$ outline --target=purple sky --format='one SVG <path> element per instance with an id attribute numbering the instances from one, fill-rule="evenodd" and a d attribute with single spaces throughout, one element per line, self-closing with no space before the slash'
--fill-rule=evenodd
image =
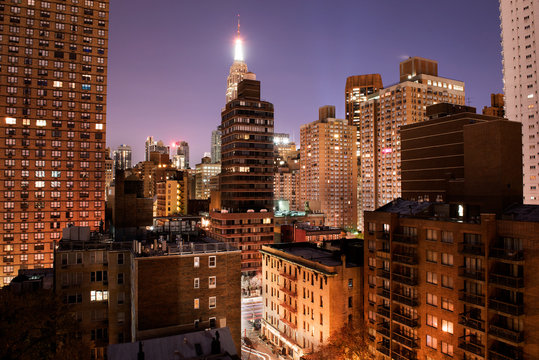
<path id="1" fill-rule="evenodd" d="M 236 27 L 236 14 L 241 13 L 241 26 L 247 64 L 261 82 L 263 99 L 275 104 L 275 131 L 290 133 L 299 145 L 299 126 L 317 119 L 319 105 L 336 104 L 338 117 L 344 117 L 344 87 L 346 76 L 380 72 L 385 85 L 396 83 L 398 79 L 398 63 L 407 56 L 419 56 L 437 60 L 440 76 L 465 81 L 470 104 L 480 109 L 490 102 L 490 92 L 502 92 L 502 83 L 498 2 L 491 0 L 458 0 L 446 1 L 420 0 L 341 1 L 257 0 L 230 1 L 218 0 L 112 0 L 110 11 L 110 37 L 109 46 L 107 143 L 112 149 L 125 142 L 133 148 L 133 163 L 143 160 L 145 138 L 151 135 L 170 144 L 174 140 L 187 140 L 190 145 L 192 168 L 210 148 L 211 131 L 220 123 L 220 111 L 225 101 L 226 76 L 233 59 L 233 43 Z"/>

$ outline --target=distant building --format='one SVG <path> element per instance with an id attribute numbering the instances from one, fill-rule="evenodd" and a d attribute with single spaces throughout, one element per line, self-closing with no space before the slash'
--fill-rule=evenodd
<path id="1" fill-rule="evenodd" d="M 324 106 L 319 109 L 319 120 L 301 126 L 300 169 L 300 203 L 308 209 L 325 213 L 326 225 L 344 228 L 355 228 L 357 224 L 357 170 L 355 137 L 357 129 L 342 119 L 335 119 L 335 106 Z"/>
<path id="2" fill-rule="evenodd" d="M 504 98 L 503 94 L 491 94 L 491 106 L 489 107 L 485 106 L 483 109 L 482 114 L 485 115 L 499 117 L 503 117 L 505 116 L 504 105 Z"/>
<path id="3" fill-rule="evenodd" d="M 286 225 L 292 225 L 298 223 L 305 223 L 314 226 L 324 226 L 325 221 L 325 217 L 323 213 L 307 213 L 303 211 L 276 211 L 274 219 L 275 224 L 274 229 L 274 235 L 275 243 L 281 243 L 282 234 L 281 233 L 281 228 Z"/>
<path id="4" fill-rule="evenodd" d="M 221 130 L 221 126 L 219 125 L 217 129 L 217 130 L 212 131 L 211 146 L 211 162 L 213 163 L 217 163 L 221 162 L 221 138 L 222 134 Z"/>
<path id="5" fill-rule="evenodd" d="M 221 171 L 221 163 L 211 163 L 211 159 L 207 157 L 202 159 L 201 163 L 196 165 L 195 169 L 196 173 L 195 177 L 196 185 L 196 191 L 195 189 L 196 196 L 195 198 L 199 200 L 205 200 L 209 199 L 211 187 L 210 183 L 212 178 L 218 175 Z"/>
<path id="6" fill-rule="evenodd" d="M 281 228 L 281 242 L 285 243 L 298 242 L 306 242 L 320 244 L 326 241 L 341 239 L 342 232 L 340 228 L 324 226 L 317 226 L 306 223 L 296 223 L 298 224 L 282 225 Z"/>
<path id="7" fill-rule="evenodd" d="M 295 151 L 292 153 L 288 153 L 286 160 L 283 160 L 279 157 L 276 158 L 276 170 L 274 176 L 274 207 L 276 211 L 300 211 L 305 209 L 300 200 L 300 169 L 299 152 Z"/>
<path id="8" fill-rule="evenodd" d="M 157 190 L 156 194 L 157 198 L 157 211 L 156 216 L 165 216 L 181 214 L 188 214 L 188 204 L 189 178 L 187 172 L 181 171 L 176 171 L 165 178 L 157 182 Z"/>
<path id="9" fill-rule="evenodd" d="M 382 80 L 378 74 L 351 77 L 347 82 L 346 89 L 347 118 L 350 124 L 355 124 L 357 129 L 358 159 L 360 179 L 358 183 L 360 187 L 358 211 L 358 228 L 363 230 L 362 213 L 366 210 L 372 210 L 396 198 L 401 196 L 401 175 L 400 126 L 420 122 L 427 119 L 426 106 L 443 102 L 461 105 L 465 104 L 465 86 L 463 82 L 438 76 L 438 65 L 436 61 L 417 57 L 413 57 L 399 63 L 400 76 L 399 83 L 382 88 Z"/>
<path id="10" fill-rule="evenodd" d="M 170 153 L 170 146 L 165 145 L 163 141 L 159 140 L 159 141 L 149 144 L 147 148 L 147 157 L 146 161 L 152 160 L 151 159 L 151 154 L 153 153 L 166 154 L 168 157 Z"/>
<path id="11" fill-rule="evenodd" d="M 185 141 L 180 142 L 175 142 L 174 146 L 176 150 L 172 157 L 172 161 L 174 165 L 177 169 L 190 169 L 189 160 L 189 144 Z"/>
<path id="12" fill-rule="evenodd" d="M 363 250 L 361 241 L 347 241 L 343 242 L 339 241 L 325 248 L 309 243 L 276 244 L 262 247 L 262 269 L 263 305 L 262 334 L 292 359 L 299 360 L 302 356 L 315 350 L 346 324 L 361 323 L 363 308 Z"/>
<path id="13" fill-rule="evenodd" d="M 248 72 L 248 67 L 244 60 L 243 45 L 240 35 L 239 22 L 238 27 L 237 36 L 235 42 L 234 60 L 229 70 L 229 74 L 227 78 L 226 103 L 228 103 L 233 100 L 237 98 L 238 92 L 238 85 L 244 78 L 246 74 L 249 74 L 251 80 L 256 80 L 256 74 Z"/>
<path id="14" fill-rule="evenodd" d="M 130 146 L 125 144 L 121 144 L 114 152 L 113 158 L 114 160 L 114 170 L 124 170 L 132 168 L 132 151 Z"/>

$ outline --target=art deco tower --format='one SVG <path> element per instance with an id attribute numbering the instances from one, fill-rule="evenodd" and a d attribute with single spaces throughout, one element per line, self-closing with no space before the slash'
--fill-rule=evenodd
<path id="1" fill-rule="evenodd" d="M 244 61 L 243 42 L 240 36 L 240 27 L 239 16 L 238 21 L 237 35 L 235 41 L 234 61 L 230 68 L 229 74 L 227 78 L 226 104 L 232 100 L 237 98 L 237 88 L 239 83 L 243 80 L 245 75 L 249 72 L 247 65 Z M 251 73 L 251 79 L 256 79 L 255 75 Z"/>
<path id="2" fill-rule="evenodd" d="M 32 268 L 52 267 L 54 242 L 60 240 L 63 228 L 70 224 L 98 229 L 104 216 L 105 182 L 105 152 L 107 61 L 109 0 L 66 1 L 60 0 L 38 1 L 21 1 L 1 2 L 0 6 L 5 24 L 0 28 L 1 40 L 0 56 L 4 75 L 0 79 L 0 120 L 3 128 L 0 143 L 0 161 L 2 165 L 0 184 L 0 243 L 0 255 L 3 261 L 0 271 L 0 286 L 7 284 L 20 268 Z"/>

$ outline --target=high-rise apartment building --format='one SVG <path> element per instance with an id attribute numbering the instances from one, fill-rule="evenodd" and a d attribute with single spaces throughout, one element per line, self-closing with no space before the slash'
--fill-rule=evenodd
<path id="1" fill-rule="evenodd" d="M 221 137 L 222 133 L 221 130 L 221 126 L 219 125 L 217 129 L 217 130 L 212 131 L 211 146 L 211 162 L 213 163 L 217 163 L 221 161 Z"/>
<path id="2" fill-rule="evenodd" d="M 114 168 L 120 170 L 126 170 L 132 168 L 132 151 L 130 145 L 122 144 L 115 150 L 113 154 L 114 164 Z"/>
<path id="3" fill-rule="evenodd" d="M 1 191 L 1 240 L 0 254 L 3 260 L 0 270 L 0 286 L 7 284 L 20 268 L 52 267 L 53 242 L 60 239 L 61 229 L 68 224 L 85 225 L 97 229 L 104 216 L 105 124 L 109 0 L 71 2 L 52 0 L 48 1 L 20 1 L 0 4 L 6 22 L 1 31 L 3 44 L 0 51 L 5 73 L 0 80 L 2 96 L 0 102 L 4 111 L 2 122 L 4 128 L 0 148 L 2 168 Z"/>
<path id="4" fill-rule="evenodd" d="M 500 0 L 500 9 L 503 75 L 505 100 L 505 115 L 509 120 L 521 122 L 523 135 L 523 190 L 524 202 L 530 204 L 539 204 L 539 173 L 538 154 L 539 148 L 537 142 L 539 134 L 539 116 L 537 62 L 537 43 L 539 39 L 535 26 L 539 21 L 539 13 L 537 9 L 538 3 L 533 0 L 514 1 L 508 0 Z"/>
<path id="5" fill-rule="evenodd" d="M 168 157 L 170 153 L 170 146 L 165 145 L 163 141 L 161 140 L 157 141 L 157 142 L 153 141 L 153 137 L 149 137 L 150 140 L 151 138 L 151 143 L 146 142 L 146 153 L 147 159 L 144 161 L 150 161 L 151 159 L 151 154 L 154 153 L 166 154 Z"/>
<path id="6" fill-rule="evenodd" d="M 222 241 L 238 243 L 242 251 L 242 272 L 261 271 L 261 256 L 258 251 L 262 245 L 273 242 L 273 199 L 274 147 L 273 143 L 274 115 L 272 103 L 260 100 L 260 81 L 245 79 L 238 85 L 237 99 L 228 102 L 222 113 L 222 134 L 220 188 L 220 204 L 214 205 L 210 210 L 213 236 Z"/>
<path id="7" fill-rule="evenodd" d="M 168 216 L 182 214 L 184 215 L 188 213 L 188 200 L 189 180 L 188 173 L 184 171 L 175 171 L 174 173 L 166 175 L 166 178 L 161 180 L 156 183 L 157 209 L 156 216 Z"/>
<path id="8" fill-rule="evenodd" d="M 366 75 L 362 78 L 352 77 L 347 85 L 346 101 L 348 123 L 356 124 L 360 133 L 358 137 L 359 149 L 358 153 L 359 173 L 361 177 L 359 215 L 358 227 L 363 230 L 362 211 L 372 210 L 400 196 L 401 191 L 400 184 L 401 161 L 400 156 L 400 126 L 426 120 L 426 106 L 442 102 L 461 105 L 465 103 L 464 82 L 439 77 L 437 73 L 437 61 L 414 57 L 400 63 L 400 82 L 368 94 L 369 88 L 372 92 L 381 82 L 377 75 Z M 358 90 L 354 96 L 354 88 Z M 354 87 L 356 80 L 358 85 Z"/>
<path id="9" fill-rule="evenodd" d="M 175 165 L 177 169 L 189 169 L 189 144 L 185 141 L 180 141 L 173 144 L 173 148 L 175 148 L 175 154 L 173 154 L 172 159 L 173 164 Z"/>
<path id="10" fill-rule="evenodd" d="M 319 120 L 301 126 L 300 131 L 301 140 L 300 153 L 300 204 L 313 211 L 322 211 L 326 217 L 326 225 L 344 228 L 355 228 L 357 223 L 357 176 L 356 147 L 356 128 L 343 119 L 335 119 L 335 106 L 324 106 L 319 109 Z"/>
<path id="11" fill-rule="evenodd" d="M 155 143 L 154 138 L 153 136 L 148 136 L 145 142 L 145 156 L 144 161 L 149 161 L 150 159 L 150 146 L 151 146 Z"/>

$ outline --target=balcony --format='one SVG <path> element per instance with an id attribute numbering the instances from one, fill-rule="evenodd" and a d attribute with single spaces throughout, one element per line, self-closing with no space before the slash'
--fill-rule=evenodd
<path id="1" fill-rule="evenodd" d="M 489 257 L 491 258 L 510 261 L 523 261 L 524 259 L 524 252 L 521 250 L 517 250 L 502 248 L 492 247 L 494 248 L 490 248 L 489 253 Z"/>
<path id="2" fill-rule="evenodd" d="M 511 346 L 507 344 L 501 342 L 495 341 L 489 349 L 489 360 L 523 360 L 524 358 L 523 353 L 521 348 Z"/>
<path id="3" fill-rule="evenodd" d="M 394 331 L 392 335 L 392 339 L 400 344 L 413 349 L 419 347 L 419 339 L 417 338 L 413 338 L 400 333 Z"/>
<path id="4" fill-rule="evenodd" d="M 288 289 L 286 286 L 280 285 L 280 290 L 291 297 L 295 297 L 297 296 L 297 292 L 294 290 Z"/>
<path id="5" fill-rule="evenodd" d="M 459 276 L 467 278 L 472 280 L 485 281 L 485 273 L 484 269 L 476 270 L 478 269 L 472 269 L 464 266 L 460 266 L 462 267 L 459 267 Z"/>
<path id="6" fill-rule="evenodd" d="M 293 307 L 291 304 L 289 304 L 284 301 L 280 301 L 280 305 L 282 306 L 290 312 L 293 313 L 297 313 L 297 308 Z"/>
<path id="7" fill-rule="evenodd" d="M 476 244 L 464 243 L 459 243 L 458 245 L 458 249 L 459 253 L 470 255 L 483 256 L 485 255 L 485 245 L 481 243 Z"/>
<path id="8" fill-rule="evenodd" d="M 377 271 L 377 276 L 381 277 L 385 279 L 390 280 L 390 272 L 387 270 L 382 268 L 378 268 Z"/>
<path id="9" fill-rule="evenodd" d="M 471 336 L 463 336 L 459 338 L 459 348 L 460 348 L 466 351 L 482 357 L 484 357 L 485 351 L 485 347 Z"/>
<path id="10" fill-rule="evenodd" d="M 385 260 L 389 260 L 390 258 L 390 250 L 387 248 L 376 249 L 376 254 L 377 258 Z"/>
<path id="11" fill-rule="evenodd" d="M 485 321 L 483 320 L 478 319 L 474 318 L 468 313 L 462 313 L 460 314 L 459 315 L 459 324 L 479 331 L 484 332 L 485 330 Z"/>
<path id="12" fill-rule="evenodd" d="M 389 236 L 389 232 L 381 231 L 375 231 L 375 235 L 376 239 L 387 240 L 389 240 L 390 234 Z"/>
<path id="13" fill-rule="evenodd" d="M 386 289 L 382 288 L 379 288 L 377 292 L 377 295 L 383 297 L 387 299 L 390 299 L 390 291 Z"/>
<path id="14" fill-rule="evenodd" d="M 503 324 L 491 324 L 489 327 L 489 335 L 496 337 L 500 339 L 509 341 L 516 344 L 522 343 L 524 340 L 524 333 L 521 331 L 509 329 Z"/>
<path id="15" fill-rule="evenodd" d="M 382 305 L 378 305 L 377 308 L 377 314 L 378 314 L 389 319 L 390 317 L 390 309 L 385 307 Z"/>
<path id="16" fill-rule="evenodd" d="M 389 345 L 390 347 L 389 343 L 379 342 L 377 346 L 377 351 L 378 351 L 383 354 L 387 356 L 389 356 L 390 352 Z"/>
<path id="17" fill-rule="evenodd" d="M 413 352 L 409 351 L 405 351 L 406 349 L 404 348 L 399 351 L 401 352 L 396 351 L 392 351 L 392 359 L 401 360 L 417 360 L 417 355 Z"/>
<path id="18" fill-rule="evenodd" d="M 414 286 L 418 284 L 418 279 L 416 276 L 412 275 L 404 275 L 396 273 L 393 273 L 393 280 L 397 282 L 411 286 Z"/>
<path id="19" fill-rule="evenodd" d="M 489 274 L 489 280 L 490 284 L 513 288 L 515 289 L 519 289 L 524 288 L 524 280 L 523 276 L 513 276 L 497 274 L 493 273 Z"/>
<path id="20" fill-rule="evenodd" d="M 297 327 L 297 325 L 293 323 L 285 317 L 283 316 L 281 316 L 280 319 L 284 324 L 294 329 L 298 328 Z"/>
<path id="21" fill-rule="evenodd" d="M 394 293 L 393 296 L 393 300 L 400 303 L 411 307 L 415 307 L 419 306 L 419 302 L 417 297 L 413 297 Z"/>
<path id="22" fill-rule="evenodd" d="M 509 315 L 518 316 L 524 314 L 524 304 L 515 304 L 512 300 L 508 299 L 490 298 L 489 301 L 489 309 L 492 310 L 501 312 Z"/>
<path id="23" fill-rule="evenodd" d="M 388 322 L 386 323 L 379 323 L 377 327 L 377 333 L 389 338 L 391 333 L 389 324 Z"/>
<path id="24" fill-rule="evenodd" d="M 284 271 L 281 271 L 279 274 L 284 277 L 290 280 L 291 281 L 295 281 L 297 280 L 297 276 L 294 274 L 290 274 Z"/>
<path id="25" fill-rule="evenodd" d="M 416 255 L 407 254 L 401 253 L 394 253 L 392 257 L 393 262 L 397 262 L 409 265 L 416 265 L 418 264 L 418 260 Z"/>
<path id="26" fill-rule="evenodd" d="M 418 243 L 418 239 L 417 235 L 411 235 L 394 233 L 393 236 L 393 242 L 409 245 L 415 245 Z"/>
<path id="27" fill-rule="evenodd" d="M 397 312 L 393 312 L 393 320 L 403 325 L 413 328 L 415 328 L 419 326 L 419 318 L 414 318 L 406 316 L 408 315 L 401 314 Z"/>
<path id="28" fill-rule="evenodd" d="M 483 295 L 475 294 L 463 289 L 459 291 L 459 300 L 471 304 L 483 307 L 485 306 L 485 296 Z"/>

